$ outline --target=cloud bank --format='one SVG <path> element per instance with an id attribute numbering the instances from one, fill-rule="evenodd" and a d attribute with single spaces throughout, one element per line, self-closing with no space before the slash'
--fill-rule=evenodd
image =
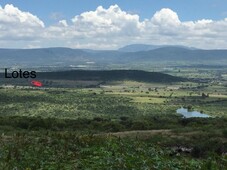
<path id="1" fill-rule="evenodd" d="M 45 26 L 44 22 L 34 15 L 28 12 L 22 11 L 16 7 L 8 4 L 4 8 L 0 6 L 0 47 L 5 48 L 26 48 L 49 47 L 58 46 L 76 48 L 109 49 L 115 49 L 122 46 L 135 43 L 155 44 L 156 45 L 160 44 L 181 45 L 207 49 L 222 48 L 227 48 L 227 18 L 217 21 L 205 19 L 194 21 L 180 21 L 178 14 L 169 8 L 163 8 L 148 19 L 140 20 L 139 15 L 127 13 L 128 12 L 122 10 L 118 5 L 113 5 L 106 9 L 101 6 L 97 7 L 97 9 L 93 11 L 84 12 L 79 15 L 74 16 L 71 20 L 59 20 L 56 24 L 49 26 Z"/>

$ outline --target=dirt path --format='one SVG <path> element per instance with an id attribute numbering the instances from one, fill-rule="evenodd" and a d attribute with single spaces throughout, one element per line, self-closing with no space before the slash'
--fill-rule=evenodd
<path id="1" fill-rule="evenodd" d="M 172 133 L 171 130 L 167 129 L 161 129 L 159 130 L 138 130 L 132 131 L 116 132 L 112 133 L 96 134 L 99 135 L 103 135 L 114 136 L 123 138 L 126 137 L 130 137 L 134 138 L 135 137 L 142 138 L 146 138 L 151 136 L 160 134 L 161 135 L 168 135 Z"/>

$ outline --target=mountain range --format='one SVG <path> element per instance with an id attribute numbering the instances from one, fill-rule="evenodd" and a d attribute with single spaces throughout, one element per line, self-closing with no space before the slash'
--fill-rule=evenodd
<path id="1" fill-rule="evenodd" d="M 172 64 L 176 63 L 193 64 L 210 64 L 226 65 L 227 61 L 227 49 L 205 50 L 182 46 L 166 46 L 168 45 L 161 46 L 149 45 L 137 44 L 126 46 L 117 50 L 100 50 L 78 49 L 64 48 L 60 47 L 52 48 L 26 49 L 0 49 L 0 68 L 9 67 L 20 67 L 47 66 L 62 67 L 66 66 L 77 67 L 100 66 L 123 65 L 130 67 L 130 65 L 149 64 L 171 63 Z"/>

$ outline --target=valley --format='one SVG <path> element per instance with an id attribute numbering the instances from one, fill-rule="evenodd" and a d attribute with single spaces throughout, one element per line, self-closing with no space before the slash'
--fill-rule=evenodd
<path id="1" fill-rule="evenodd" d="M 41 72 L 37 74 L 44 86 L 40 88 L 31 86 L 28 79 L 14 79 L 14 81 L 1 81 L 0 94 L 0 117 L 1 149 L 2 157 L 0 164 L 4 169 L 11 169 L 16 166 L 21 169 L 28 167 L 32 169 L 63 169 L 109 168 L 124 169 L 147 167 L 155 169 L 172 169 L 176 167 L 180 169 L 206 169 L 210 167 L 223 170 L 226 166 L 227 138 L 226 134 L 227 126 L 227 93 L 226 88 L 227 82 L 225 68 L 215 69 L 183 67 L 172 69 L 167 69 L 162 73 L 126 70 L 92 71 L 81 70 L 57 72 Z M 185 118 L 176 111 L 182 107 L 194 111 L 208 114 L 210 118 L 201 118 L 197 117 Z"/>

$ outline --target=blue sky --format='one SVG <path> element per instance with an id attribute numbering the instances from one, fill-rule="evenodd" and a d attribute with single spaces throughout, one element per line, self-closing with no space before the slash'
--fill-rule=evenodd
<path id="1" fill-rule="evenodd" d="M 190 0 L 186 1 L 180 0 L 67 0 L 63 1 L 51 0 L 0 0 L 0 48 L 28 48 L 51 47 L 59 46 L 75 48 L 110 49 L 116 49 L 124 45 L 136 43 L 153 44 L 157 45 L 161 44 L 182 45 L 197 47 L 206 49 L 217 48 L 227 48 L 227 4 L 226 0 Z"/>

